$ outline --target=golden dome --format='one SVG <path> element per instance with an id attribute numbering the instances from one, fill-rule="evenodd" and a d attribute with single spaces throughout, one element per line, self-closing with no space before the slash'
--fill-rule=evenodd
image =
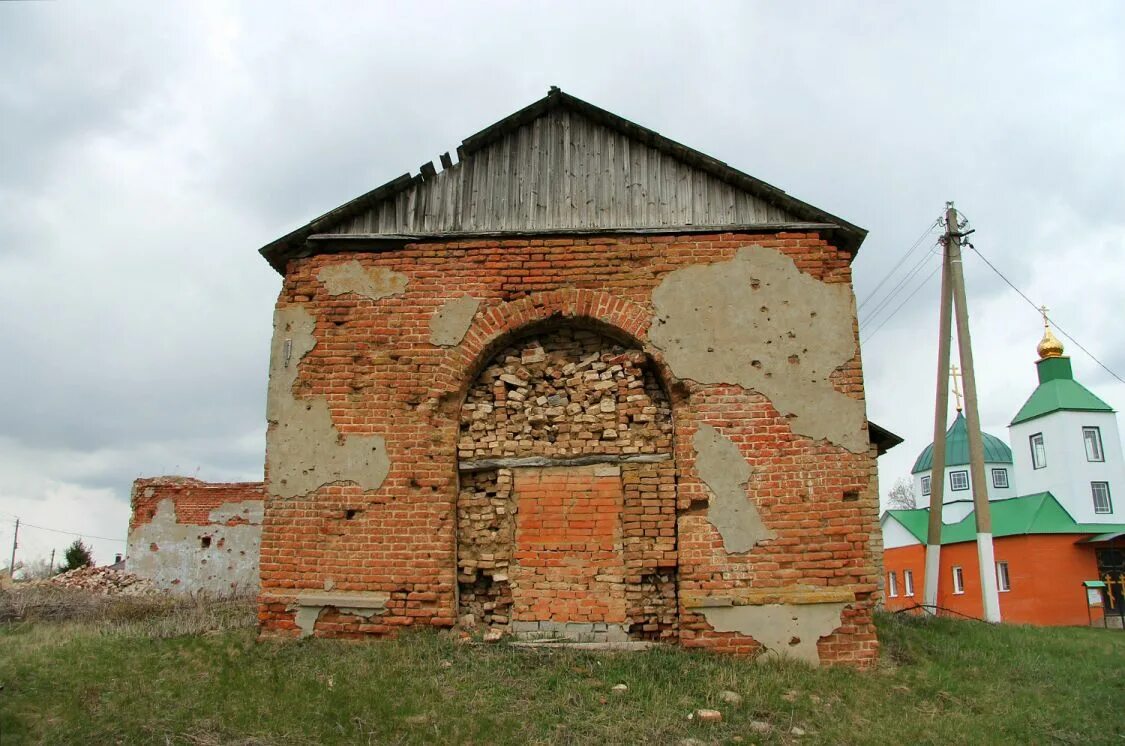
<path id="1" fill-rule="evenodd" d="M 1044 324 L 1044 336 L 1037 346 L 1037 351 L 1039 355 L 1040 359 L 1044 359 L 1061 357 L 1064 351 L 1064 347 L 1060 340 L 1056 338 L 1050 328 L 1047 316 L 1047 310 L 1045 306 L 1040 309 L 1043 316 Z"/>

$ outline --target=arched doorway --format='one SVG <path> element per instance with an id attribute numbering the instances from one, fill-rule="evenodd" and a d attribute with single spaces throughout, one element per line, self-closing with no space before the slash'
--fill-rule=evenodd
<path id="1" fill-rule="evenodd" d="M 559 636 L 589 641 L 668 640 L 678 636 L 677 605 L 676 483 L 671 406 L 650 360 L 642 350 L 589 329 L 569 325 L 531 330 L 491 356 L 471 384 L 461 411 L 458 456 L 460 483 L 457 507 L 458 612 L 462 625 L 504 630 L 520 636 Z"/>

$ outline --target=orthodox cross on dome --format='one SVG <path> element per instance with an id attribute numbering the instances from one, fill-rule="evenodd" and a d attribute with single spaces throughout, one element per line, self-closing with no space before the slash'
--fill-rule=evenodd
<path id="1" fill-rule="evenodd" d="M 962 400 L 963 395 L 960 389 L 959 382 L 961 375 L 957 365 L 955 364 L 950 367 L 950 374 L 952 381 L 952 390 L 956 400 L 956 409 L 959 413 L 963 411 Z"/>
<path id="2" fill-rule="evenodd" d="M 1050 327 L 1048 314 L 1049 308 L 1044 305 L 1038 309 L 1043 317 L 1044 331 L 1044 335 L 1037 348 L 1040 359 L 1059 357 L 1063 355 L 1064 349 L 1063 345 L 1054 335 Z"/>

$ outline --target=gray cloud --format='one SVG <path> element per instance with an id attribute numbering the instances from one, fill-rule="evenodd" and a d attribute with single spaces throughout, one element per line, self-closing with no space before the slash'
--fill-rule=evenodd
<path id="1" fill-rule="evenodd" d="M 120 534 L 131 478 L 174 470 L 208 479 L 251 479 L 261 474 L 270 315 L 281 282 L 255 249 L 315 216 L 440 154 L 483 127 L 542 96 L 552 84 L 712 155 L 872 231 L 853 269 L 857 296 L 864 298 L 950 198 L 972 219 L 979 249 L 1116 371 L 1125 368 L 1125 347 L 1115 305 L 1124 279 L 1125 198 L 1117 183 L 1125 166 L 1125 105 L 1111 93 L 1125 88 L 1125 62 L 1118 36 L 1125 12 L 1115 4 L 1049 5 L 870 6 L 862 13 L 838 4 L 748 6 L 740 3 L 629 5 L 376 5 L 202 4 L 8 4 L 0 12 L 0 339 L 6 365 L 0 375 L 0 510 L 31 515 L 41 524 Z M 905 473 L 932 430 L 937 283 L 933 281 L 863 345 L 869 415 L 909 440 L 881 461 L 884 484 Z M 984 423 L 998 435 L 1034 385 L 1035 313 L 973 255 L 966 258 Z M 1112 404 L 1125 403 L 1125 388 L 1072 348 L 1077 375 Z M 53 547 L 45 533 L 30 552 Z"/>

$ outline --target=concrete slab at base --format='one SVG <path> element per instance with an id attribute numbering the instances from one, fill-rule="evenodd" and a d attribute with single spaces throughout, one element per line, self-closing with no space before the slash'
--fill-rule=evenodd
<path id="1" fill-rule="evenodd" d="M 623 625 L 606 623 L 586 623 L 543 621 L 524 621 L 514 620 L 511 625 L 513 636 L 520 640 L 532 641 L 563 640 L 579 643 L 624 643 L 630 641 L 627 630 Z"/>

